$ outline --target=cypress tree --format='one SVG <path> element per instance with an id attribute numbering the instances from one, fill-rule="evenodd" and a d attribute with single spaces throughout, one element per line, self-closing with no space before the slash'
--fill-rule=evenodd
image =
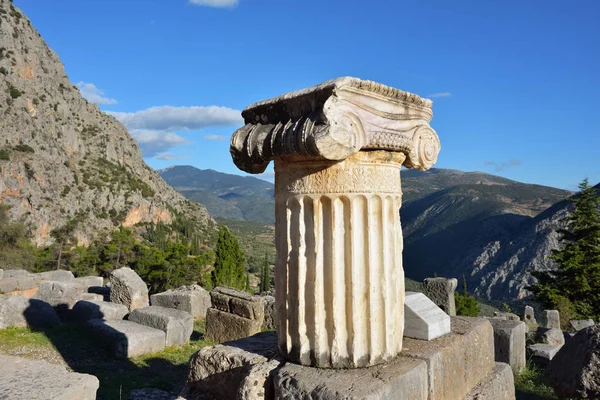
<path id="1" fill-rule="evenodd" d="M 245 257 L 240 247 L 237 239 L 229 230 L 226 226 L 222 225 L 219 229 L 218 237 L 216 247 L 216 255 L 212 279 L 215 286 L 226 286 L 242 290 L 246 289 L 248 279 L 245 268 Z"/>
<path id="2" fill-rule="evenodd" d="M 556 262 L 557 269 L 552 271 L 535 271 L 530 274 L 538 279 L 538 283 L 527 288 L 541 301 L 547 306 L 555 308 L 572 308 L 580 318 L 592 318 L 596 320 L 600 317 L 600 196 L 585 178 L 579 185 L 580 192 L 576 197 L 569 199 L 574 205 L 573 211 L 562 220 L 566 223 L 566 228 L 557 230 L 563 245 L 561 249 L 552 251 L 550 258 Z"/>

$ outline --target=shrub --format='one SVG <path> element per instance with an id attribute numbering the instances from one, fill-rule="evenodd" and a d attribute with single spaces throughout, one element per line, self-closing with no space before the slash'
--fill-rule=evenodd
<path id="1" fill-rule="evenodd" d="M 11 98 L 14 99 L 15 99 L 21 96 L 22 93 L 18 89 L 13 86 L 9 86 L 9 93 Z"/>
<path id="2" fill-rule="evenodd" d="M 23 144 L 19 144 L 14 147 L 15 152 L 16 151 L 29 153 L 33 153 L 35 152 L 33 148 L 31 146 Z"/>
<path id="3" fill-rule="evenodd" d="M 5 149 L 0 149 L 0 160 L 2 160 L 9 161 L 10 159 L 9 151 Z"/>

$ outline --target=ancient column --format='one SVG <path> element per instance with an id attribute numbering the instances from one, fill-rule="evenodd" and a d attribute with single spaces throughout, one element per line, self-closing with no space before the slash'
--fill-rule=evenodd
<path id="1" fill-rule="evenodd" d="M 238 168 L 251 173 L 262 173 L 271 160 L 275 160 L 276 242 L 277 255 L 275 281 L 279 350 L 288 360 L 309 366 L 333 368 L 353 368 L 374 365 L 391 359 L 401 351 L 404 321 L 404 275 L 402 265 L 402 235 L 399 213 L 401 199 L 400 166 L 428 170 L 435 162 L 441 146 L 436 133 L 429 125 L 432 115 L 430 100 L 373 82 L 350 78 L 339 78 L 317 86 L 251 105 L 242 112 L 246 125 L 235 132 L 231 140 L 231 156 Z"/>

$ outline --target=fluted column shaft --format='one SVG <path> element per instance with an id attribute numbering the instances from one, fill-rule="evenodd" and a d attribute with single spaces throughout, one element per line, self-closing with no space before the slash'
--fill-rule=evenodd
<path id="1" fill-rule="evenodd" d="M 342 161 L 330 161 L 298 156 L 288 156 L 275 160 L 276 239 L 277 257 L 275 273 L 279 347 L 282 354 L 290 360 L 304 365 L 334 368 L 352 368 L 370 366 L 393 358 L 401 351 L 404 322 L 404 275 L 402 265 L 402 234 L 399 213 L 401 198 L 400 168 L 406 157 L 402 152 L 376 151 L 362 151 Z"/>

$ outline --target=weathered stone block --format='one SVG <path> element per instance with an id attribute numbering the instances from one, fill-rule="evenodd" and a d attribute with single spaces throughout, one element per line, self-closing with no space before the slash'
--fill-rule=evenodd
<path id="1" fill-rule="evenodd" d="M 458 282 L 456 278 L 449 279 L 443 278 L 426 278 L 423 285 L 424 293 L 430 299 L 447 314 L 450 316 L 455 316 L 456 312 L 455 299 L 454 295 Z"/>
<path id="2" fill-rule="evenodd" d="M 82 293 L 79 298 L 79 300 L 96 301 L 104 301 L 104 296 L 99 294 L 89 293 Z"/>
<path id="3" fill-rule="evenodd" d="M 563 332 L 559 329 L 555 328 L 550 329 L 548 328 L 539 327 L 536 332 L 535 338 L 535 342 L 557 346 L 561 346 L 565 344 L 565 340 Z"/>
<path id="4" fill-rule="evenodd" d="M 156 306 L 134 309 L 128 316 L 128 320 L 143 325 L 162 330 L 166 335 L 166 346 L 176 345 L 180 345 L 188 342 L 193 331 L 193 326 L 194 320 L 192 314 L 187 312 L 175 309 Z"/>
<path id="5" fill-rule="evenodd" d="M 278 355 L 277 342 L 277 335 L 273 332 L 263 332 L 256 335 L 219 345 L 207 347 L 200 350 L 191 357 L 186 387 L 182 395 L 189 400 L 198 399 L 207 394 L 218 400 L 222 399 L 271 400 L 275 399 L 274 394 L 273 382 L 270 376 L 273 370 L 282 364 L 282 358 Z"/>
<path id="6" fill-rule="evenodd" d="M 13 296 L 0 301 L 0 329 L 11 327 L 29 327 L 33 329 L 41 329 L 55 326 L 59 324 L 59 318 L 52 306 L 40 300 L 31 299 L 21 296 Z"/>
<path id="7" fill-rule="evenodd" d="M 129 309 L 131 311 L 135 309 L 149 306 L 148 289 L 146 285 L 136 272 L 127 267 L 123 267 L 112 272 L 110 279 L 110 301 L 116 303 L 126 305 Z"/>
<path id="8" fill-rule="evenodd" d="M 158 306 L 176 309 L 190 313 L 196 318 L 205 318 L 207 309 L 211 307 L 211 300 L 209 292 L 197 285 L 192 285 L 156 294 L 150 296 L 150 302 L 152 306 Z"/>
<path id="9" fill-rule="evenodd" d="M 277 326 L 277 317 L 275 303 L 275 297 L 269 295 L 263 296 L 264 312 L 264 320 L 263 324 L 262 329 L 275 330 Z"/>
<path id="10" fill-rule="evenodd" d="M 71 271 L 59 270 L 55 270 L 53 271 L 49 271 L 37 274 L 39 278 L 43 281 L 68 282 L 74 281 L 75 277 Z"/>
<path id="11" fill-rule="evenodd" d="M 575 335 L 554 357 L 550 362 L 545 373 L 557 395 L 561 398 L 577 398 L 600 399 L 600 324 L 584 329 Z"/>
<path id="12" fill-rule="evenodd" d="M 9 293 L 14 291 L 17 290 L 18 285 L 17 280 L 17 278 L 5 277 L 5 278 L 0 280 L 0 293 Z"/>
<path id="13" fill-rule="evenodd" d="M 593 320 L 592 319 L 588 319 L 586 320 L 570 320 L 569 322 L 571 329 L 572 332 L 578 332 L 586 328 L 594 325 L 595 324 Z"/>
<path id="14" fill-rule="evenodd" d="M 508 312 L 501 312 L 495 311 L 494 314 L 494 318 L 497 319 L 503 320 L 520 321 L 520 317 L 515 314 Z"/>
<path id="15" fill-rule="evenodd" d="M 70 309 L 80 300 L 83 290 L 79 284 L 72 282 L 45 281 L 40 283 L 38 291 L 34 296 L 34 298 L 44 301 L 54 307 L 58 307 L 62 310 L 66 309 Z"/>
<path id="16" fill-rule="evenodd" d="M 560 323 L 560 318 L 559 311 L 555 310 L 544 310 L 542 314 L 542 319 L 541 326 L 545 328 L 555 328 L 559 329 L 561 328 Z"/>
<path id="17" fill-rule="evenodd" d="M 536 321 L 533 307 L 529 306 L 525 306 L 524 315 L 523 321 L 524 321 L 528 328 L 528 330 L 533 331 L 537 329 L 538 325 L 537 321 Z"/>
<path id="18" fill-rule="evenodd" d="M 559 346 L 547 344 L 534 344 L 526 346 L 529 354 L 531 358 L 535 360 L 535 361 L 544 365 L 554 358 L 554 357 L 563 346 Z"/>
<path id="19" fill-rule="evenodd" d="M 3 278 L 15 278 L 21 276 L 25 276 L 29 274 L 29 272 L 25 270 L 12 270 L 8 269 L 10 270 L 4 270 L 3 276 L 5 277 Z"/>
<path id="20" fill-rule="evenodd" d="M 428 399 L 461 400 L 480 381 L 491 372 L 494 366 L 494 340 L 492 328 L 488 321 L 484 319 L 463 317 L 452 317 L 452 333 L 430 341 L 418 340 L 410 338 L 405 338 L 401 356 L 419 359 L 426 362 L 428 379 Z"/>
<path id="21" fill-rule="evenodd" d="M 96 400 L 96 392 L 99 387 L 99 380 L 93 375 L 69 372 L 61 365 L 51 364 L 44 361 L 33 360 L 10 356 L 0 355 L 0 398 L 9 399 L 45 400 L 49 399 L 58 400 Z"/>
<path id="22" fill-rule="evenodd" d="M 515 400 L 516 395 L 515 390 L 513 374 L 509 365 L 502 363 L 496 363 L 493 371 L 476 386 L 463 400 Z"/>
<path id="23" fill-rule="evenodd" d="M 120 320 L 124 318 L 129 311 L 125 305 L 95 300 L 81 300 L 76 303 L 72 311 L 73 319 L 80 322 L 83 322 L 94 319 L 100 319 L 109 320 L 113 319 Z"/>
<path id="24" fill-rule="evenodd" d="M 490 322 L 493 328 L 494 336 L 495 361 L 505 363 L 511 367 L 515 374 L 519 373 L 526 365 L 526 337 L 527 327 L 525 323 L 517 321 L 490 319 Z"/>
<path id="25" fill-rule="evenodd" d="M 404 336 L 414 338 L 425 340 L 431 340 L 451 332 L 451 328 L 450 317 L 445 313 L 427 297 L 423 293 L 413 292 L 406 292 L 404 307 L 404 314 L 405 318 L 404 325 Z"/>
<path id="26" fill-rule="evenodd" d="M 129 358 L 155 352 L 162 351 L 165 347 L 166 336 L 163 331 L 129 321 L 123 320 L 89 320 L 88 325 L 97 338 L 111 349 L 116 358 Z"/>
<path id="27" fill-rule="evenodd" d="M 230 297 L 217 291 L 214 290 L 210 292 L 211 302 L 212 307 L 218 310 L 226 312 L 230 312 L 231 311 L 229 305 Z"/>
<path id="28" fill-rule="evenodd" d="M 427 367 L 423 360 L 399 356 L 386 363 L 366 368 L 350 369 L 320 369 L 288 363 L 273 372 L 275 398 L 285 400 L 300 399 L 347 400 L 428 400 Z"/>
<path id="29" fill-rule="evenodd" d="M 17 289 L 21 291 L 23 291 L 35 288 L 37 286 L 35 280 L 30 276 L 19 276 L 16 278 L 17 282 Z"/>
<path id="30" fill-rule="evenodd" d="M 104 280 L 102 277 L 98 276 L 88 276 L 84 277 L 78 277 L 73 280 L 78 283 L 83 287 L 85 291 L 88 291 L 88 288 L 93 287 L 103 287 L 104 285 Z"/>
<path id="31" fill-rule="evenodd" d="M 253 335 L 261 331 L 262 321 L 256 320 L 252 320 L 212 308 L 207 310 L 206 325 L 206 335 L 207 339 L 220 342 L 235 340 Z"/>
<path id="32" fill-rule="evenodd" d="M 250 319 L 257 320 L 261 321 L 261 326 L 264 319 L 264 305 L 260 296 L 253 296 L 251 300 L 242 299 L 233 297 L 230 300 L 230 307 L 231 313 Z"/>

